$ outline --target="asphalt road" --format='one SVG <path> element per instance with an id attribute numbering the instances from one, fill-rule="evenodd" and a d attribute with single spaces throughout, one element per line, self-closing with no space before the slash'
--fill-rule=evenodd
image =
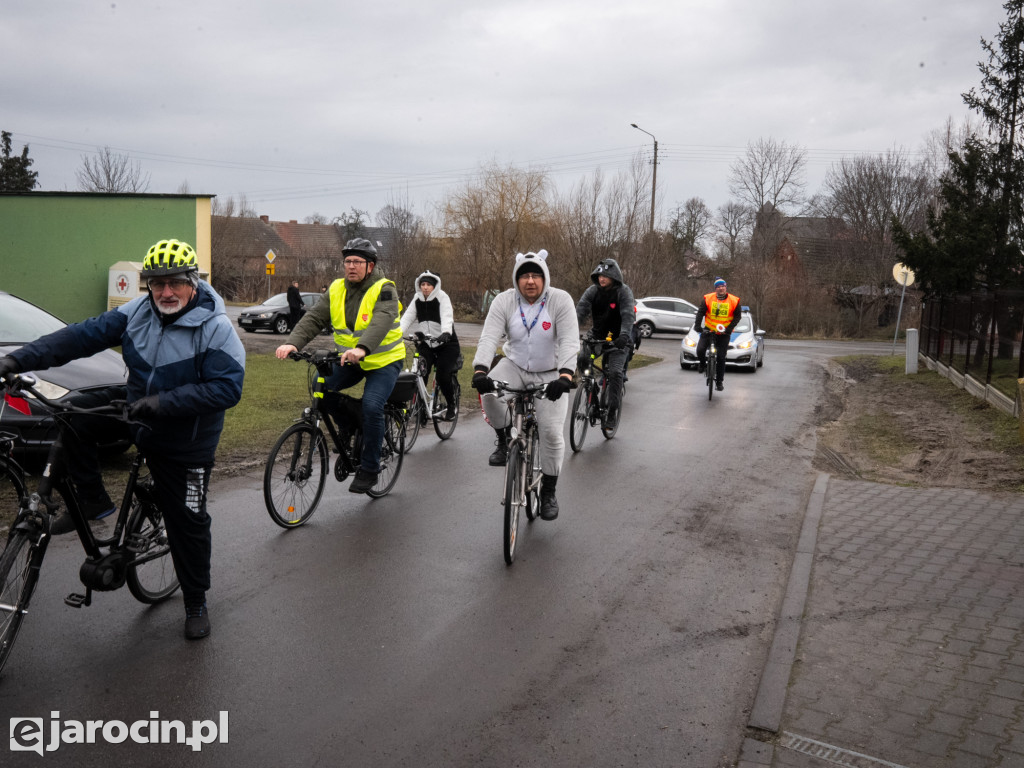
<path id="1" fill-rule="evenodd" d="M 453 438 L 443 444 L 427 431 L 408 456 L 394 492 L 382 500 L 353 495 L 331 479 L 318 511 L 304 528 L 287 532 L 272 524 L 264 509 L 259 476 L 213 480 L 209 506 L 214 519 L 214 588 L 210 594 L 213 635 L 197 644 L 183 640 L 181 599 L 149 609 L 134 602 L 127 590 L 96 595 L 91 608 L 69 609 L 62 598 L 78 588 L 80 553 L 65 536 L 52 545 L 29 616 L 0 683 L 0 715 L 42 718 L 48 735 L 51 720 L 146 720 L 217 721 L 228 712 L 229 738 L 194 752 L 186 745 L 66 744 L 45 755 L 46 765 L 373 766 L 725 766 L 736 760 L 813 482 L 814 416 L 827 355 L 865 350 L 887 353 L 886 346 L 769 341 L 764 368 L 755 374 L 732 372 L 711 403 L 698 375 L 677 366 L 679 336 L 646 340 L 644 352 L 662 351 L 667 361 L 631 373 L 619 435 L 609 442 L 592 430 L 581 454 L 568 451 L 559 484 L 560 518 L 527 526 L 513 567 L 505 567 L 501 552 L 500 470 L 486 466 L 494 435 L 476 413 L 460 422 Z M 0 760 L 5 766 L 38 765 L 35 753 L 9 752 Z"/>

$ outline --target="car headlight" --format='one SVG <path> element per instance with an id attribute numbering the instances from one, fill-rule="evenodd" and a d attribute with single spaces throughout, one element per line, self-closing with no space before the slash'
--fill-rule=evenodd
<path id="1" fill-rule="evenodd" d="M 683 341 L 684 346 L 694 348 L 697 346 L 697 341 L 688 335 Z"/>
<path id="2" fill-rule="evenodd" d="M 256 316 L 257 318 L 262 319 L 266 319 L 272 317 L 274 313 L 272 312 L 264 312 L 257 315 Z"/>
<path id="3" fill-rule="evenodd" d="M 746 340 L 736 345 L 736 348 L 741 349 L 748 349 L 753 346 L 753 340 Z"/>
<path id="4" fill-rule="evenodd" d="M 34 388 L 38 390 L 41 395 L 50 400 L 56 400 L 68 394 L 70 390 L 59 386 L 53 383 L 38 377 L 38 374 L 36 374 L 37 381 Z M 27 392 L 26 396 L 30 397 Z"/>

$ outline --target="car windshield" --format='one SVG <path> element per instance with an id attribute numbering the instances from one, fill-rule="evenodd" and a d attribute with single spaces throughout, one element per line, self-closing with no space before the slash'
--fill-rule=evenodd
<path id="1" fill-rule="evenodd" d="M 287 293 L 278 293 L 267 300 L 262 304 L 270 306 L 283 305 L 287 305 Z"/>
<path id="2" fill-rule="evenodd" d="M 747 316 L 743 316 L 738 322 L 734 329 L 734 332 L 739 333 L 746 333 L 751 331 L 752 325 L 750 318 Z"/>
<path id="3" fill-rule="evenodd" d="M 23 344 L 31 342 L 47 334 L 65 328 L 65 323 L 42 309 L 9 294 L 0 294 L 0 344 Z"/>

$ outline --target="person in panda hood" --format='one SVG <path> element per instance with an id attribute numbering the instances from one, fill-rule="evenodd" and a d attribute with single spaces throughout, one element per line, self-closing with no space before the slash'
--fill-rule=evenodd
<path id="1" fill-rule="evenodd" d="M 417 350 L 427 365 L 425 375 L 429 376 L 429 372 L 433 366 L 437 366 L 437 381 L 447 407 L 443 418 L 448 421 L 454 419 L 458 406 L 454 396 L 453 380 L 457 373 L 457 363 L 461 350 L 454 326 L 452 305 L 448 296 L 441 288 L 441 279 L 439 275 L 428 270 L 416 277 L 414 298 L 402 316 L 400 324 L 402 336 L 415 335 Z"/>
<path id="2" fill-rule="evenodd" d="M 481 401 L 490 423 L 497 433 L 497 448 L 488 459 L 491 466 L 506 465 L 510 429 L 505 401 L 494 394 L 494 380 L 507 381 L 513 388 L 521 388 L 529 384 L 547 384 L 544 397 L 536 400 L 536 413 L 539 429 L 542 478 L 540 497 L 540 517 L 545 520 L 556 520 L 559 510 L 555 490 L 564 454 L 564 426 L 569 400 L 562 397 L 570 388 L 579 346 L 579 329 L 574 300 L 566 291 L 551 287 L 546 250 L 517 254 L 513 268 L 513 287 L 499 294 L 492 302 L 485 320 L 474 359 L 473 386 L 481 393 Z M 488 372 L 497 345 L 503 336 L 508 338 L 503 347 L 504 357 Z"/>

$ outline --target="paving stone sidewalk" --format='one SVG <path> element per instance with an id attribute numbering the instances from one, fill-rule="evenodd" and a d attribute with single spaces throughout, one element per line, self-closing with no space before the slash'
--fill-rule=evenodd
<path id="1" fill-rule="evenodd" d="M 816 541 L 807 599 L 776 744 L 749 759 L 752 763 L 784 768 L 907 766 L 913 768 L 1024 766 L 1024 496 L 949 489 L 917 489 L 829 478 Z"/>

